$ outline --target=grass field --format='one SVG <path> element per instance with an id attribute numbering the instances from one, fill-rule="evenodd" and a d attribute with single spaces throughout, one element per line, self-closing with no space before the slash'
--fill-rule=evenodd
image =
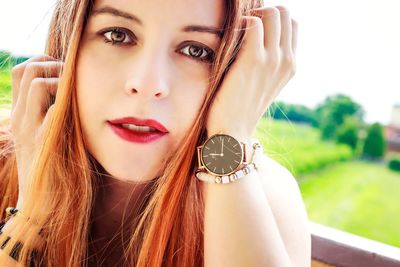
<path id="1" fill-rule="evenodd" d="M 257 126 L 256 136 L 260 141 L 268 154 L 287 168 L 296 176 L 302 175 L 327 166 L 336 162 L 352 159 L 353 153 L 351 149 L 346 145 L 338 145 L 332 142 L 322 142 L 320 139 L 320 131 L 307 125 L 292 124 L 287 121 L 268 120 L 262 119 Z"/>
<path id="2" fill-rule="evenodd" d="M 313 173 L 300 178 L 300 186 L 310 219 L 315 222 L 341 229 L 349 232 L 395 246 L 400 247 L 400 210 L 399 206 L 400 202 L 400 173 L 389 170 L 385 165 L 373 164 L 369 162 L 355 161 L 350 162 L 338 163 L 325 169 Z"/>
<path id="3" fill-rule="evenodd" d="M 12 102 L 11 81 L 10 70 L 8 69 L 0 68 L 0 119 L 2 119 L 10 116 L 10 111 Z"/>
<path id="4" fill-rule="evenodd" d="M 319 130 L 306 125 L 291 124 L 287 121 L 280 121 L 262 120 L 258 126 L 256 135 L 260 140 L 269 155 L 293 171 L 299 183 L 302 195 L 306 205 L 310 220 L 388 244 L 400 247 L 400 193 L 400 173 L 389 170 L 387 166 L 365 161 L 356 161 L 352 159 L 352 154 L 346 146 L 338 146 L 334 143 L 319 141 Z"/>
<path id="5" fill-rule="evenodd" d="M 8 69 L 1 69 L 0 67 L 0 120 L 2 119 L 10 116 L 10 111 L 12 103 L 11 86 L 11 81 L 10 70 Z"/>

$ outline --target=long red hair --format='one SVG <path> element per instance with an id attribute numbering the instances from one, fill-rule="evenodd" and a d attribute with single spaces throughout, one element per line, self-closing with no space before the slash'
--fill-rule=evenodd
<path id="1" fill-rule="evenodd" d="M 65 62 L 60 79 L 53 113 L 48 128 L 43 131 L 43 138 L 38 152 L 33 156 L 30 175 L 32 181 L 24 202 L 24 212 L 27 216 L 35 218 L 44 229 L 45 241 L 41 249 L 42 254 L 39 259 L 44 266 L 83 266 L 87 265 L 90 220 L 98 183 L 98 168 L 86 150 L 79 118 L 75 85 L 76 60 L 80 39 L 93 5 L 93 0 L 59 0 L 56 5 L 49 31 L 45 53 Z M 204 203 L 202 191 L 203 184 L 194 175 L 196 164 L 196 147 L 206 140 L 205 124 L 209 107 L 226 72 L 229 68 L 242 44 L 244 31 L 233 30 L 241 27 L 240 16 L 249 15 L 248 10 L 263 6 L 263 0 L 226 0 L 222 40 L 211 69 L 208 92 L 197 117 L 178 149 L 167 163 L 164 173 L 152 183 L 151 193 L 130 239 L 128 248 L 124 254 L 131 266 L 203 266 L 203 233 Z M 0 208 L 3 212 L 7 206 L 16 206 L 18 195 L 18 176 L 9 118 L 3 121 L 0 131 Z M 5 238 L 11 229 L 18 229 L 0 255 L 0 264 L 17 240 L 23 235 L 25 242 L 20 255 L 20 262 L 24 267 L 30 254 L 29 249 L 37 236 L 29 230 L 29 225 L 17 220 L 0 238 L 0 242 L 4 242 Z M 5 219 L 5 214 L 1 212 L 1 219 Z"/>

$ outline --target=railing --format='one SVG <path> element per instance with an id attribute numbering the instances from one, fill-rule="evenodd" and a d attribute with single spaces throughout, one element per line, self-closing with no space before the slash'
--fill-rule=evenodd
<path id="1" fill-rule="evenodd" d="M 400 248 L 395 247 L 368 239 L 339 230 L 311 222 L 312 244 L 312 267 L 334 266 L 337 267 L 400 267 Z"/>

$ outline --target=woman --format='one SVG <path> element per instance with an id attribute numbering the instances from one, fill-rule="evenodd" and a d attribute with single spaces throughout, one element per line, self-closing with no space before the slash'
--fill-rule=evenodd
<path id="1" fill-rule="evenodd" d="M 259 120 L 279 92 L 294 74 L 297 25 L 285 7 L 264 7 L 261 1 L 246 0 L 190 1 L 186 0 L 164 1 L 74 1 L 57 1 L 49 33 L 45 55 L 32 58 L 12 69 L 13 103 L 11 117 L 2 130 L 1 208 L 16 207 L 18 211 L 10 211 L 1 236 L 1 244 L 9 237 L 0 254 L 0 263 L 9 265 L 34 261 L 36 265 L 55 266 L 310 266 L 310 240 L 306 214 L 296 182 L 288 171 L 264 155 L 251 172 L 244 158 L 254 159 L 257 146 L 252 146 L 252 135 Z M 206 183 L 203 177 L 214 177 L 211 172 L 201 172 L 196 150 L 212 137 L 222 133 L 242 144 L 241 165 L 236 167 L 244 176 L 227 184 Z M 11 251 L 18 241 L 22 244 L 15 254 Z M 213 155 L 212 160 L 221 160 L 222 153 Z"/>

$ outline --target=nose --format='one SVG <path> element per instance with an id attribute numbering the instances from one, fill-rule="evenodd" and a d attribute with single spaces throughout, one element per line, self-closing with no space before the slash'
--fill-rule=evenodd
<path id="1" fill-rule="evenodd" d="M 165 97 L 169 94 L 168 81 L 168 73 L 166 53 L 161 53 L 159 48 L 155 53 L 153 49 L 147 49 L 148 53 L 145 51 L 138 51 L 137 57 L 133 58 L 129 69 L 128 78 L 125 84 L 125 90 L 128 95 L 136 95 L 144 100 L 150 100 L 154 98 L 161 99 Z"/>

